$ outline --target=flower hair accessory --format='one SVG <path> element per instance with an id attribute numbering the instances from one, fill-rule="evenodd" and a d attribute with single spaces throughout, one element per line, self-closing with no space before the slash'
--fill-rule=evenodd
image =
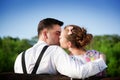
<path id="1" fill-rule="evenodd" d="M 68 27 L 68 31 L 69 29 L 68 34 L 68 35 L 72 34 L 72 31 L 73 27 Z"/>

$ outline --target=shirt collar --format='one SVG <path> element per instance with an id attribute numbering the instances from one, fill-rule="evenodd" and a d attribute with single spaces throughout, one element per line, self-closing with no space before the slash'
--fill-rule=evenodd
<path id="1" fill-rule="evenodd" d="M 48 45 L 45 41 L 39 40 L 38 40 L 37 44 L 44 44 Z"/>

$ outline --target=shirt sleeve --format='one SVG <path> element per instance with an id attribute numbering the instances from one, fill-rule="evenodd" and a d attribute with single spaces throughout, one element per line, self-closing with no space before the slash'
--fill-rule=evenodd
<path id="1" fill-rule="evenodd" d="M 22 53 L 20 53 L 17 57 L 14 64 L 14 72 L 17 73 L 23 73 L 22 67 L 20 66 L 22 66 L 21 63 L 21 57 Z"/>
<path id="2" fill-rule="evenodd" d="M 98 59 L 94 61 L 89 62 L 85 64 L 82 64 L 78 61 L 76 61 L 69 56 L 62 48 L 58 47 L 57 47 L 56 51 L 55 51 L 53 59 L 55 60 L 53 60 L 58 71 L 60 73 L 63 75 L 70 76 L 68 77 L 75 78 L 81 78 L 79 79 L 84 78 L 86 78 L 94 75 L 104 70 L 107 66 L 102 58 L 100 59 Z"/>

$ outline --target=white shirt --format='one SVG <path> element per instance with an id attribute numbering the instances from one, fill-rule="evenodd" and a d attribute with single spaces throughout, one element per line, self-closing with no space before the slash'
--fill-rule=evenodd
<path id="1" fill-rule="evenodd" d="M 103 59 L 99 59 L 92 62 L 89 62 L 85 64 L 80 64 L 80 62 L 75 60 L 68 55 L 61 47 L 54 45 L 52 45 L 48 47 L 44 54 L 37 70 L 36 74 L 46 73 L 51 74 L 57 74 L 59 72 L 60 74 L 68 76 L 74 78 L 84 78 L 92 76 L 100 72 L 106 68 L 107 67 Z M 47 45 L 46 43 L 42 41 L 38 41 L 35 45 L 27 50 L 25 54 L 25 60 L 27 72 L 29 74 L 31 73 L 33 69 L 37 59 L 41 51 L 45 45 Z M 20 53 L 16 59 L 14 66 L 14 69 L 15 73 L 23 73 L 22 66 L 21 58 L 22 53 Z"/>

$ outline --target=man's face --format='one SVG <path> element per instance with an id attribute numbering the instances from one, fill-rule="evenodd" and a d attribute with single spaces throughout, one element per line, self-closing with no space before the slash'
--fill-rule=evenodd
<path id="1" fill-rule="evenodd" d="M 61 32 L 61 27 L 58 25 L 53 25 L 53 28 L 48 30 L 47 37 L 48 35 L 47 43 L 50 45 L 60 45 L 59 41 L 59 37 Z"/>

